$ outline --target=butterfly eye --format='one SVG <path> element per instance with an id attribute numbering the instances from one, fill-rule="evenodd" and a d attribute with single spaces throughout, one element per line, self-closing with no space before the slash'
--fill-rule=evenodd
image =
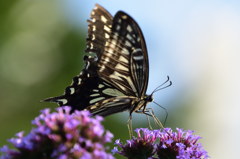
<path id="1" fill-rule="evenodd" d="M 145 98 L 146 101 L 151 102 L 153 101 L 153 96 L 151 95 L 146 95 Z"/>

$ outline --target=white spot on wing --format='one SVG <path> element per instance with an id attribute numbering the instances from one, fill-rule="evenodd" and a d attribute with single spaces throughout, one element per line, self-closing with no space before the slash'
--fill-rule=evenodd
<path id="1" fill-rule="evenodd" d="M 126 46 L 131 47 L 132 46 L 130 42 L 126 40 L 125 43 Z"/>
<path id="2" fill-rule="evenodd" d="M 87 70 L 90 65 L 90 62 L 88 60 L 86 63 L 86 68 Z"/>
<path id="3" fill-rule="evenodd" d="M 105 85 L 101 84 L 97 87 L 99 88 L 103 88 L 104 86 Z"/>
<path id="4" fill-rule="evenodd" d="M 95 105 L 91 106 L 90 105 L 89 109 L 92 110 L 97 108 L 97 106 Z"/>
<path id="5" fill-rule="evenodd" d="M 129 55 L 129 51 L 125 48 L 122 48 L 122 49 L 121 53 L 127 55 Z"/>
<path id="6" fill-rule="evenodd" d="M 116 33 L 113 35 L 113 39 L 118 39 L 119 34 L 117 33 Z"/>
<path id="7" fill-rule="evenodd" d="M 96 98 L 90 101 L 90 104 L 92 104 L 105 98 L 103 97 L 98 97 L 100 98 Z"/>
<path id="8" fill-rule="evenodd" d="M 102 71 L 106 68 L 104 67 L 106 66 L 102 65 L 99 71 L 100 72 L 104 72 Z"/>
<path id="9" fill-rule="evenodd" d="M 93 43 L 90 43 L 90 49 L 93 49 Z"/>
<path id="10" fill-rule="evenodd" d="M 121 81 L 123 80 L 119 77 L 122 76 L 121 74 L 116 71 L 113 72 L 113 73 L 109 75 L 109 77 L 114 79 L 121 80 Z"/>
<path id="11" fill-rule="evenodd" d="M 111 31 L 109 27 L 105 25 L 104 26 L 104 30 L 108 31 L 109 33 Z"/>
<path id="12" fill-rule="evenodd" d="M 107 22 L 107 20 L 105 16 L 101 15 L 101 21 L 105 23 Z"/>
<path id="13" fill-rule="evenodd" d="M 58 99 L 57 101 L 62 103 L 62 105 L 64 105 L 68 102 L 67 99 Z"/>
<path id="14" fill-rule="evenodd" d="M 109 48 L 107 51 L 108 53 L 113 54 L 113 49 Z"/>
<path id="15" fill-rule="evenodd" d="M 109 42 L 107 42 L 106 41 L 105 46 L 108 46 L 109 44 Z"/>
<path id="16" fill-rule="evenodd" d="M 129 71 L 128 68 L 119 63 L 118 63 L 115 68 L 120 70 Z"/>
<path id="17" fill-rule="evenodd" d="M 96 26 L 94 24 L 93 27 L 92 31 L 96 31 Z"/>
<path id="18" fill-rule="evenodd" d="M 132 32 L 133 31 L 131 26 L 129 24 L 127 27 L 128 32 Z"/>
<path id="19" fill-rule="evenodd" d="M 120 29 L 120 25 L 117 25 L 116 28 L 117 31 L 121 30 Z"/>
<path id="20" fill-rule="evenodd" d="M 111 43 L 115 45 L 116 45 L 117 41 L 116 40 L 112 40 Z"/>
<path id="21" fill-rule="evenodd" d="M 133 56 L 133 59 L 136 60 L 142 60 L 143 58 L 143 56 L 141 55 L 139 56 Z"/>
<path id="22" fill-rule="evenodd" d="M 92 94 L 89 96 L 93 97 L 98 96 L 101 94 Z"/>
<path id="23" fill-rule="evenodd" d="M 92 40 L 95 40 L 96 38 L 94 34 L 92 34 Z"/>
<path id="24" fill-rule="evenodd" d="M 130 40 L 132 40 L 132 38 L 130 34 L 127 34 L 127 38 Z"/>
<path id="25" fill-rule="evenodd" d="M 123 14 L 122 19 L 127 19 L 127 17 L 128 16 L 124 15 Z"/>
<path id="26" fill-rule="evenodd" d="M 139 43 L 141 39 L 140 38 L 139 36 L 137 39 L 137 40 Z"/>
<path id="27" fill-rule="evenodd" d="M 74 94 L 75 90 L 76 89 L 72 87 L 71 89 L 70 87 L 70 94 Z"/>
<path id="28" fill-rule="evenodd" d="M 101 59 L 103 60 L 103 64 L 105 64 L 109 62 L 110 62 L 110 58 L 106 57 L 107 58 Z"/>
<path id="29" fill-rule="evenodd" d="M 80 85 L 82 80 L 81 78 L 78 78 L 78 85 Z"/>
<path id="30" fill-rule="evenodd" d="M 122 56 L 120 56 L 119 59 L 121 62 L 124 62 L 128 64 L 129 61 L 124 57 Z"/>
<path id="31" fill-rule="evenodd" d="M 108 38 L 110 37 L 109 34 L 105 33 L 105 38 L 109 39 Z"/>
<path id="32" fill-rule="evenodd" d="M 115 48 L 116 47 L 116 43 L 117 41 L 113 39 L 110 44 L 111 49 L 112 48 Z"/>

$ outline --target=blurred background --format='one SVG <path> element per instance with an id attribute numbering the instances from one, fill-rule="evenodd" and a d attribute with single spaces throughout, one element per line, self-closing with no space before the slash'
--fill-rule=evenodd
<path id="1" fill-rule="evenodd" d="M 27 134 L 31 128 L 30 122 L 38 115 L 41 109 L 49 107 L 56 108 L 55 104 L 38 102 L 47 97 L 61 95 L 66 87 L 71 83 L 71 79 L 80 72 L 83 66 L 83 59 L 85 44 L 85 39 L 87 35 L 87 22 L 86 22 L 95 3 L 102 4 L 113 16 L 119 9 L 129 13 L 140 25 L 144 34 L 148 49 L 150 65 L 150 75 L 148 93 L 166 80 L 168 74 L 174 85 L 154 94 L 155 101 L 168 110 L 169 116 L 165 127 L 190 129 L 195 130 L 197 134 L 203 137 L 202 142 L 212 159 L 239 158 L 240 126 L 240 70 L 240 1 L 234 0 L 199 0 L 193 1 L 187 0 L 177 1 L 149 0 L 116 0 L 106 1 L 87 0 L 89 1 L 73 0 L 66 1 L 62 0 L 37 0 L 33 1 L 27 0 L 12 0 L 10 1 L 0 1 L 0 113 L 0 147 L 7 143 L 7 139 L 11 138 L 18 132 L 24 130 Z M 126 112 L 107 117 L 104 123 L 106 128 L 113 132 L 116 139 L 129 139 L 126 123 L 128 119 L 128 113 Z M 133 119 L 134 127 L 147 127 L 146 117 L 138 114 Z M 159 118 L 163 121 L 166 115 L 163 109 L 150 104 L 148 106 L 154 108 Z"/>

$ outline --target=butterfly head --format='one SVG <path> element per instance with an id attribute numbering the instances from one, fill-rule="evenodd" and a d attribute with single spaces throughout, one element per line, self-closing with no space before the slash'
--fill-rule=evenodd
<path id="1" fill-rule="evenodd" d="M 145 101 L 149 102 L 153 102 L 154 98 L 153 100 L 153 95 L 152 94 L 150 95 L 146 95 L 144 99 Z"/>

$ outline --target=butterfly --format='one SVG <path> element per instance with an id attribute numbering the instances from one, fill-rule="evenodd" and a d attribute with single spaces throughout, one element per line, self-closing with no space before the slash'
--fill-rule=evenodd
<path id="1" fill-rule="evenodd" d="M 72 110 L 82 110 L 87 109 L 94 115 L 98 115 L 105 116 L 128 110 L 130 115 L 134 112 L 145 112 L 147 104 L 153 101 L 153 96 L 146 94 L 148 84 L 149 72 L 149 65 L 147 49 L 143 34 L 138 24 L 133 18 L 123 11 L 118 11 L 114 17 L 105 9 L 101 5 L 96 4 L 95 8 L 92 10 L 90 18 L 88 21 L 88 34 L 86 51 L 87 55 L 84 56 L 85 66 L 79 75 L 73 78 L 72 84 L 65 89 L 64 95 L 48 98 L 43 101 L 55 102 L 62 106 L 68 105 L 72 107 Z"/>

